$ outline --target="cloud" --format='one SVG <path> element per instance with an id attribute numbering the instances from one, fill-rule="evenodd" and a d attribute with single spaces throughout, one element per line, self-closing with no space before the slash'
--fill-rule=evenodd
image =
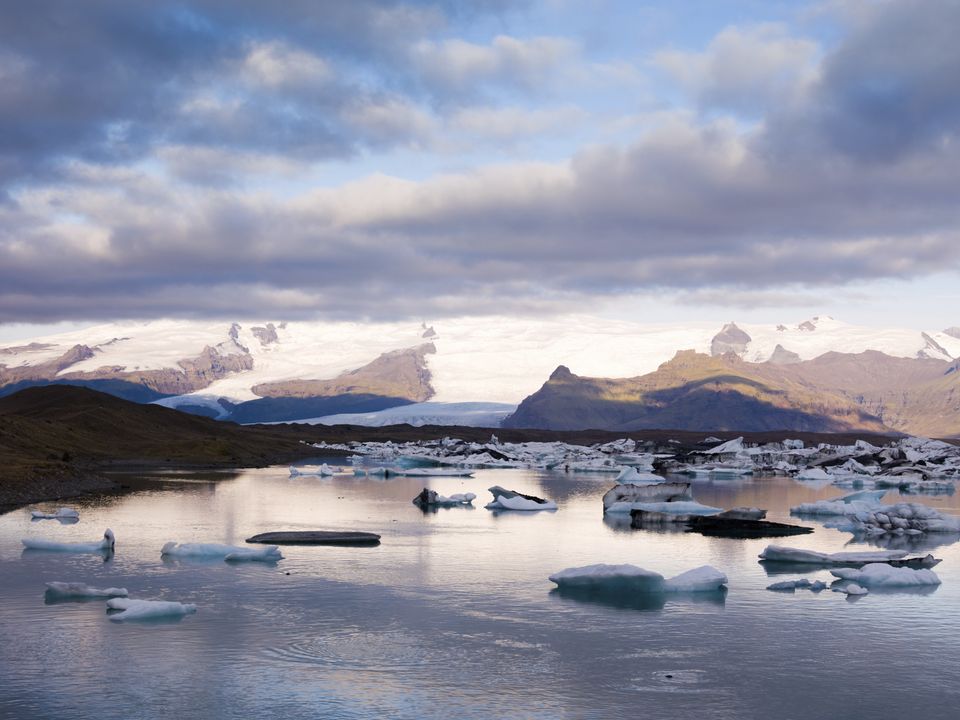
<path id="1" fill-rule="evenodd" d="M 784 286 L 816 293 L 879 278 L 913 278 L 960 267 L 960 154 L 954 40 L 934 26 L 951 26 L 956 5 L 939 0 L 903 1 L 863 9 L 837 44 L 814 53 L 778 28 L 726 30 L 699 55 L 673 59 L 695 68 L 690 85 L 712 108 L 763 113 L 749 126 L 722 113 L 666 112 L 652 116 L 628 145 L 603 142 L 584 147 L 565 160 L 467 167 L 415 181 L 378 172 L 339 186 L 309 189 L 290 197 L 228 181 L 261 172 L 297 176 L 316 159 L 387 148 L 427 146 L 450 133 L 492 138 L 563 132 L 581 113 L 514 104 L 477 104 L 471 86 L 504 96 L 546 83 L 560 64 L 579 53 L 576 44 L 519 40 L 503 35 L 487 44 L 417 39 L 405 44 L 388 37 L 370 53 L 408 59 L 411 47 L 450 63 L 430 76 L 430 93 L 446 92 L 451 104 L 423 105 L 403 81 L 363 84 L 362 38 L 381 38 L 382 19 L 401 6 L 364 4 L 331 18 L 333 28 L 357 21 L 357 37 L 320 47 L 304 45 L 307 36 L 333 32 L 329 28 L 289 27 L 283 40 L 230 37 L 211 49 L 194 40 L 222 22 L 216 12 L 198 4 L 194 16 L 172 18 L 186 56 L 209 57 L 210 62 L 186 63 L 159 40 L 153 51 L 165 73 L 149 75 L 158 89 L 128 113 L 124 93 L 95 95 L 65 138 L 8 144 L 4 160 L 20 182 L 0 211 L 0 322 L 175 315 L 377 317 L 546 311 L 644 291 L 695 297 L 781 298 Z M 14 46 L 0 95 L 53 104 L 42 88 L 35 98 L 25 90 L 40 58 Z M 411 28 L 442 21 L 444 6 L 409 7 Z M 785 74 L 730 70 L 737 55 L 790 70 Z M 56 173 L 29 183 L 21 173 L 60 157 Z M 243 28 L 260 10 L 240 2 L 235 25 Z M 31 133 L 24 117 L 4 120 L 14 132 Z M 164 90 L 163 77 L 192 79 L 182 87 Z M 66 110 L 50 104 L 51 118 Z"/>
<path id="2" fill-rule="evenodd" d="M 425 86 L 440 95 L 472 97 L 490 90 L 491 86 L 501 89 L 508 88 L 525 93 L 542 93 L 556 80 L 559 67 L 575 61 L 579 56 L 579 46 L 569 39 L 557 37 L 539 37 L 524 39 L 499 34 L 488 44 L 478 44 L 455 38 L 438 42 L 423 40 L 412 48 L 411 60 Z"/>
<path id="3" fill-rule="evenodd" d="M 729 26 L 714 38 L 703 52 L 662 51 L 654 56 L 654 64 L 669 74 L 696 102 L 702 110 L 723 110 L 754 117 L 760 116 L 778 104 L 790 103 L 814 78 L 819 46 L 811 40 L 793 37 L 782 24 L 762 24 L 745 27 Z"/>

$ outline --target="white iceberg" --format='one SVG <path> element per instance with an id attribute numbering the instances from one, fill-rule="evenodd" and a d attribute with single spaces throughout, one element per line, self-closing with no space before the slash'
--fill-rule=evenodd
<path id="1" fill-rule="evenodd" d="M 106 529 L 102 541 L 87 543 L 65 543 L 39 539 L 22 539 L 22 543 L 27 549 L 64 552 L 87 553 L 102 553 L 114 551 L 115 545 L 115 538 L 112 530 Z"/>
<path id="2" fill-rule="evenodd" d="M 960 533 L 960 518 L 943 514 L 933 508 L 921 504 L 911 503 L 899 503 L 894 505 L 883 505 L 867 508 L 856 508 L 851 512 L 846 514 L 843 520 L 830 525 L 845 531 L 870 535 L 892 534 L 897 535 L 919 535 L 925 533 Z"/>
<path id="3" fill-rule="evenodd" d="M 941 584 L 941 580 L 933 570 L 927 569 L 913 569 L 909 567 L 894 567 L 888 564 L 876 563 L 866 565 L 860 569 L 850 568 L 842 568 L 831 570 L 831 574 L 842 580 L 847 580 L 869 588 L 894 588 L 936 586 Z"/>
<path id="4" fill-rule="evenodd" d="M 473 471 L 448 467 L 446 468 L 411 468 L 399 471 L 399 474 L 409 477 L 473 477 Z"/>
<path id="5" fill-rule="evenodd" d="M 614 503 L 605 510 L 609 513 L 628 513 L 634 510 L 661 513 L 669 515 L 695 515 L 702 516 L 720 514 L 723 509 L 705 505 L 694 501 L 652 502 L 633 502 L 625 501 Z"/>
<path id="6" fill-rule="evenodd" d="M 664 581 L 664 591 L 669 592 L 708 592 L 720 590 L 726 586 L 728 580 L 726 575 L 710 565 L 705 565 L 677 575 Z"/>
<path id="7" fill-rule="evenodd" d="M 95 588 L 80 582 L 55 582 L 46 582 L 46 595 L 50 598 L 56 599 L 79 598 L 98 598 L 127 597 L 128 591 L 124 588 Z"/>
<path id="8" fill-rule="evenodd" d="M 494 502 L 490 503 L 485 507 L 488 509 L 500 509 L 522 511 L 556 510 L 557 506 L 555 502 L 548 500 L 541 502 L 520 496 L 509 497 L 497 496 Z"/>
<path id="9" fill-rule="evenodd" d="M 810 481 L 831 480 L 832 476 L 828 474 L 825 470 L 819 467 L 806 468 L 794 476 L 797 480 Z"/>
<path id="10" fill-rule="evenodd" d="M 76 510 L 71 508 L 61 507 L 52 513 L 48 513 L 41 511 L 32 511 L 31 515 L 33 519 L 79 519 L 79 512 Z"/>
<path id="11" fill-rule="evenodd" d="M 727 441 L 719 445 L 704 451 L 702 451 L 702 454 L 740 454 L 744 449 L 744 438 L 743 436 Z"/>
<path id="12" fill-rule="evenodd" d="M 170 557 L 196 559 L 216 559 L 221 558 L 227 561 L 251 561 L 272 562 L 284 559 L 277 545 L 268 545 L 261 548 L 254 548 L 212 543 L 189 543 L 179 544 L 172 541 L 165 544 L 161 551 L 161 557 Z"/>
<path id="13" fill-rule="evenodd" d="M 110 620 L 115 621 L 145 620 L 163 618 L 173 618 L 195 613 L 197 609 L 196 605 L 169 601 L 156 601 L 120 598 L 114 598 L 107 601 L 107 609 L 112 610 L 119 610 L 123 612 L 110 614 Z"/>
<path id="14" fill-rule="evenodd" d="M 471 505 L 476 496 L 474 493 L 459 493 L 449 496 L 444 496 L 433 490 L 425 488 L 411 501 L 420 508 L 437 507 L 446 507 L 462 505 L 462 506 Z"/>
<path id="15" fill-rule="evenodd" d="M 605 493 L 602 499 L 605 513 L 611 507 L 619 503 L 658 502 L 689 500 L 690 483 L 680 482 L 662 482 L 655 484 L 618 484 Z"/>
<path id="16" fill-rule="evenodd" d="M 775 545 L 769 545 L 759 556 L 762 560 L 803 564 L 834 565 L 869 563 L 881 563 L 893 560 L 900 560 L 908 555 L 908 551 L 892 550 L 843 552 L 835 553 L 827 553 Z"/>
<path id="17" fill-rule="evenodd" d="M 328 466 L 325 462 L 319 466 L 303 466 L 299 467 L 289 466 L 289 473 L 290 477 L 306 476 L 327 477 L 333 476 L 336 474 L 344 472 L 344 468 Z"/>
<path id="18" fill-rule="evenodd" d="M 827 516 L 845 516 L 861 511 L 866 511 L 878 506 L 887 490 L 863 490 L 827 500 L 823 500 L 807 503 L 803 503 L 790 509 L 791 514 L 798 515 Z"/>
<path id="19" fill-rule="evenodd" d="M 727 584 L 727 577 L 721 572 L 711 566 L 703 566 L 686 572 L 666 580 L 661 574 L 628 564 L 618 565 L 596 564 L 587 566 L 568 568 L 550 576 L 549 580 L 562 589 L 595 589 L 612 590 L 635 593 L 700 592 L 718 591 Z"/>
<path id="20" fill-rule="evenodd" d="M 847 594 L 849 596 L 860 596 L 868 594 L 869 590 L 856 583 L 849 583 L 836 586 L 832 588 L 832 592 L 838 592 Z"/>
<path id="21" fill-rule="evenodd" d="M 782 581 L 771 584 L 766 589 L 771 591 L 792 592 L 798 589 L 808 589 L 814 592 L 819 592 L 827 588 L 827 584 L 821 580 L 813 581 L 806 579 L 795 579 Z"/>
<path id="22" fill-rule="evenodd" d="M 638 470 L 636 467 L 624 467 L 617 476 L 616 482 L 623 485 L 630 485 L 647 486 L 665 483 L 666 479 L 663 476 L 650 472 Z"/>

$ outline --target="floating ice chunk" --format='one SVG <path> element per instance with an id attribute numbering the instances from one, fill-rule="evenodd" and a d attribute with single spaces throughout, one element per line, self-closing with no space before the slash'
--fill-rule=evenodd
<path id="1" fill-rule="evenodd" d="M 847 594 L 849 596 L 860 596 L 868 594 L 869 590 L 855 583 L 850 583 L 836 586 L 831 589 L 835 592 L 839 592 Z"/>
<path id="2" fill-rule="evenodd" d="M 463 469 L 451 468 L 412 468 L 400 471 L 400 474 L 410 477 L 473 477 L 473 471 Z"/>
<path id="3" fill-rule="evenodd" d="M 46 582 L 46 596 L 53 599 L 80 598 L 96 598 L 127 597 L 128 591 L 124 588 L 95 588 L 79 582 Z"/>
<path id="4" fill-rule="evenodd" d="M 924 533 L 960 533 L 960 518 L 943 514 L 933 508 L 921 504 L 911 503 L 900 503 L 893 505 L 883 505 L 864 509 L 858 508 L 846 515 L 845 519 L 833 526 L 846 531 L 876 535 L 892 534 L 899 535 L 918 535 Z"/>
<path id="5" fill-rule="evenodd" d="M 552 501 L 546 500 L 542 502 L 525 498 L 526 497 L 517 496 L 510 498 L 498 496 L 494 502 L 487 505 L 487 509 L 501 509 L 521 511 L 556 510 L 558 506 Z"/>
<path id="6" fill-rule="evenodd" d="M 828 480 L 832 479 L 832 476 L 828 474 L 825 470 L 819 467 L 814 467 L 805 469 L 798 473 L 795 477 L 798 480 L 811 481 Z"/>
<path id="7" fill-rule="evenodd" d="M 110 620 L 115 621 L 145 620 L 163 618 L 179 617 L 195 613 L 198 608 L 193 604 L 183 604 L 179 602 L 145 600 L 121 598 L 114 598 L 107 601 L 107 609 L 112 610 L 121 610 L 122 612 L 110 614 Z"/>
<path id="8" fill-rule="evenodd" d="M 795 579 L 782 581 L 771 584 L 766 589 L 771 591 L 792 592 L 798 589 L 808 589 L 813 592 L 819 592 L 827 588 L 827 584 L 821 580 L 813 581 L 806 579 Z"/>
<path id="9" fill-rule="evenodd" d="M 253 548 L 211 543 L 191 543 L 179 544 L 172 541 L 165 544 L 161 551 L 161 556 L 182 558 L 203 559 L 214 559 L 221 558 L 228 561 L 252 561 L 273 562 L 284 559 L 277 545 L 268 545 L 261 548 Z"/>
<path id="10" fill-rule="evenodd" d="M 690 483 L 665 482 L 654 484 L 618 484 L 605 493 L 603 497 L 604 512 L 607 512 L 612 505 L 619 503 L 658 502 L 690 500 Z"/>
<path id="11" fill-rule="evenodd" d="M 562 589 L 584 589 L 591 588 L 638 593 L 692 592 L 716 591 L 724 587 L 728 579 L 723 573 L 710 566 L 703 566 L 686 572 L 666 580 L 661 574 L 628 564 L 619 565 L 597 564 L 587 566 L 568 568 L 548 577 Z"/>
<path id="12" fill-rule="evenodd" d="M 738 454 L 744 450 L 744 446 L 743 444 L 744 438 L 741 436 L 704 451 L 703 454 Z"/>
<path id="13" fill-rule="evenodd" d="M 344 472 L 344 469 L 340 467 L 332 467 L 325 463 L 318 466 L 303 466 L 299 467 L 289 466 L 289 473 L 290 477 L 306 476 L 327 477 Z"/>
<path id="14" fill-rule="evenodd" d="M 630 485 L 647 486 L 651 485 L 662 484 L 666 482 L 663 476 L 650 472 L 641 471 L 634 467 L 625 467 L 620 472 L 616 479 L 617 484 Z"/>
<path id="15" fill-rule="evenodd" d="M 769 545 L 759 556 L 762 560 L 805 564 L 834 565 L 869 563 L 881 563 L 893 560 L 899 560 L 907 556 L 908 551 L 892 550 L 827 553 L 775 545 Z"/>
<path id="16" fill-rule="evenodd" d="M 541 510 L 557 510 L 556 504 L 552 501 L 532 495 L 528 495 L 505 489 L 499 486 L 493 486 L 488 489 L 495 499 L 486 505 L 486 509 L 497 510 L 522 510 L 526 511 Z"/>
<path id="17" fill-rule="evenodd" d="M 112 530 L 106 529 L 102 541 L 87 543 L 65 543 L 39 539 L 26 538 L 21 541 L 27 549 L 64 552 L 89 553 L 108 553 L 114 550 L 115 544 L 115 538 Z"/>
<path id="18" fill-rule="evenodd" d="M 719 590 L 725 587 L 728 581 L 726 575 L 710 565 L 706 565 L 685 572 L 664 581 L 664 590 L 668 592 L 707 592 Z"/>
<path id="19" fill-rule="evenodd" d="M 887 564 L 876 563 L 866 565 L 861 569 L 849 568 L 842 568 L 831 570 L 831 574 L 842 580 L 848 580 L 863 586 L 871 588 L 894 588 L 928 586 L 941 585 L 941 580 L 933 570 L 927 569 L 914 569 L 907 567 L 894 567 Z"/>
<path id="20" fill-rule="evenodd" d="M 721 513 L 723 509 L 705 505 L 694 501 L 654 502 L 631 502 L 626 501 L 613 503 L 605 512 L 612 513 L 628 513 L 634 510 L 642 510 L 646 512 L 656 512 L 671 515 L 712 515 Z"/>
<path id="21" fill-rule="evenodd" d="M 448 497 L 442 495 L 433 490 L 425 488 L 411 501 L 420 508 L 445 506 L 446 507 L 460 505 L 471 505 L 476 496 L 474 493 L 462 493 L 454 494 Z"/>
<path id="22" fill-rule="evenodd" d="M 48 513 L 41 511 L 32 511 L 31 515 L 33 519 L 79 519 L 79 512 L 76 510 L 71 508 L 61 507 L 52 513 Z"/>
<path id="23" fill-rule="evenodd" d="M 791 507 L 790 514 L 801 515 L 843 516 L 862 511 L 867 511 L 880 505 L 880 500 L 886 492 L 885 490 L 863 490 L 828 500 L 822 500 Z"/>

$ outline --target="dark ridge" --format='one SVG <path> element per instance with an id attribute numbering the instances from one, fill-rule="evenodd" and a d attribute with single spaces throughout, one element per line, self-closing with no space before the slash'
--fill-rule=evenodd
<path id="1" fill-rule="evenodd" d="M 262 398 L 237 404 L 230 411 L 229 419 L 234 422 L 246 424 L 270 422 L 286 422 L 343 413 L 354 413 L 373 412 L 412 403 L 408 398 L 390 397 L 368 394 L 343 394 L 330 397 L 272 397 Z"/>
<path id="2" fill-rule="evenodd" d="M 149 403 L 159 399 L 172 396 L 168 393 L 162 393 L 139 383 L 115 379 L 79 380 L 68 379 L 70 380 L 27 380 L 0 387 L 0 398 L 10 395 L 31 387 L 52 386 L 62 385 L 87 388 L 137 403 Z"/>

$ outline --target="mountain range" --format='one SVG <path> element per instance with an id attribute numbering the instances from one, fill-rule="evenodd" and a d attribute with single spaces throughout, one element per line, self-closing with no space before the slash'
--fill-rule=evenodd
<path id="1" fill-rule="evenodd" d="M 856 326 L 822 316 L 792 324 L 695 323 L 673 327 L 575 315 L 534 320 L 498 317 L 448 319 L 429 327 L 425 323 L 243 322 L 226 323 L 167 320 L 139 323 L 111 323 L 78 331 L 23 340 L 0 348 L 0 396 L 34 385 L 61 384 L 82 385 L 139 402 L 150 402 L 236 422 L 335 421 L 381 424 L 380 416 L 414 424 L 424 418 L 448 417 L 450 423 L 471 422 L 457 415 L 459 407 L 490 424 L 491 417 L 505 418 L 504 425 L 550 428 L 707 428 L 840 430 L 855 428 L 945 435 L 960 431 L 954 393 L 956 360 L 960 355 L 960 327 L 934 331 Z"/>

